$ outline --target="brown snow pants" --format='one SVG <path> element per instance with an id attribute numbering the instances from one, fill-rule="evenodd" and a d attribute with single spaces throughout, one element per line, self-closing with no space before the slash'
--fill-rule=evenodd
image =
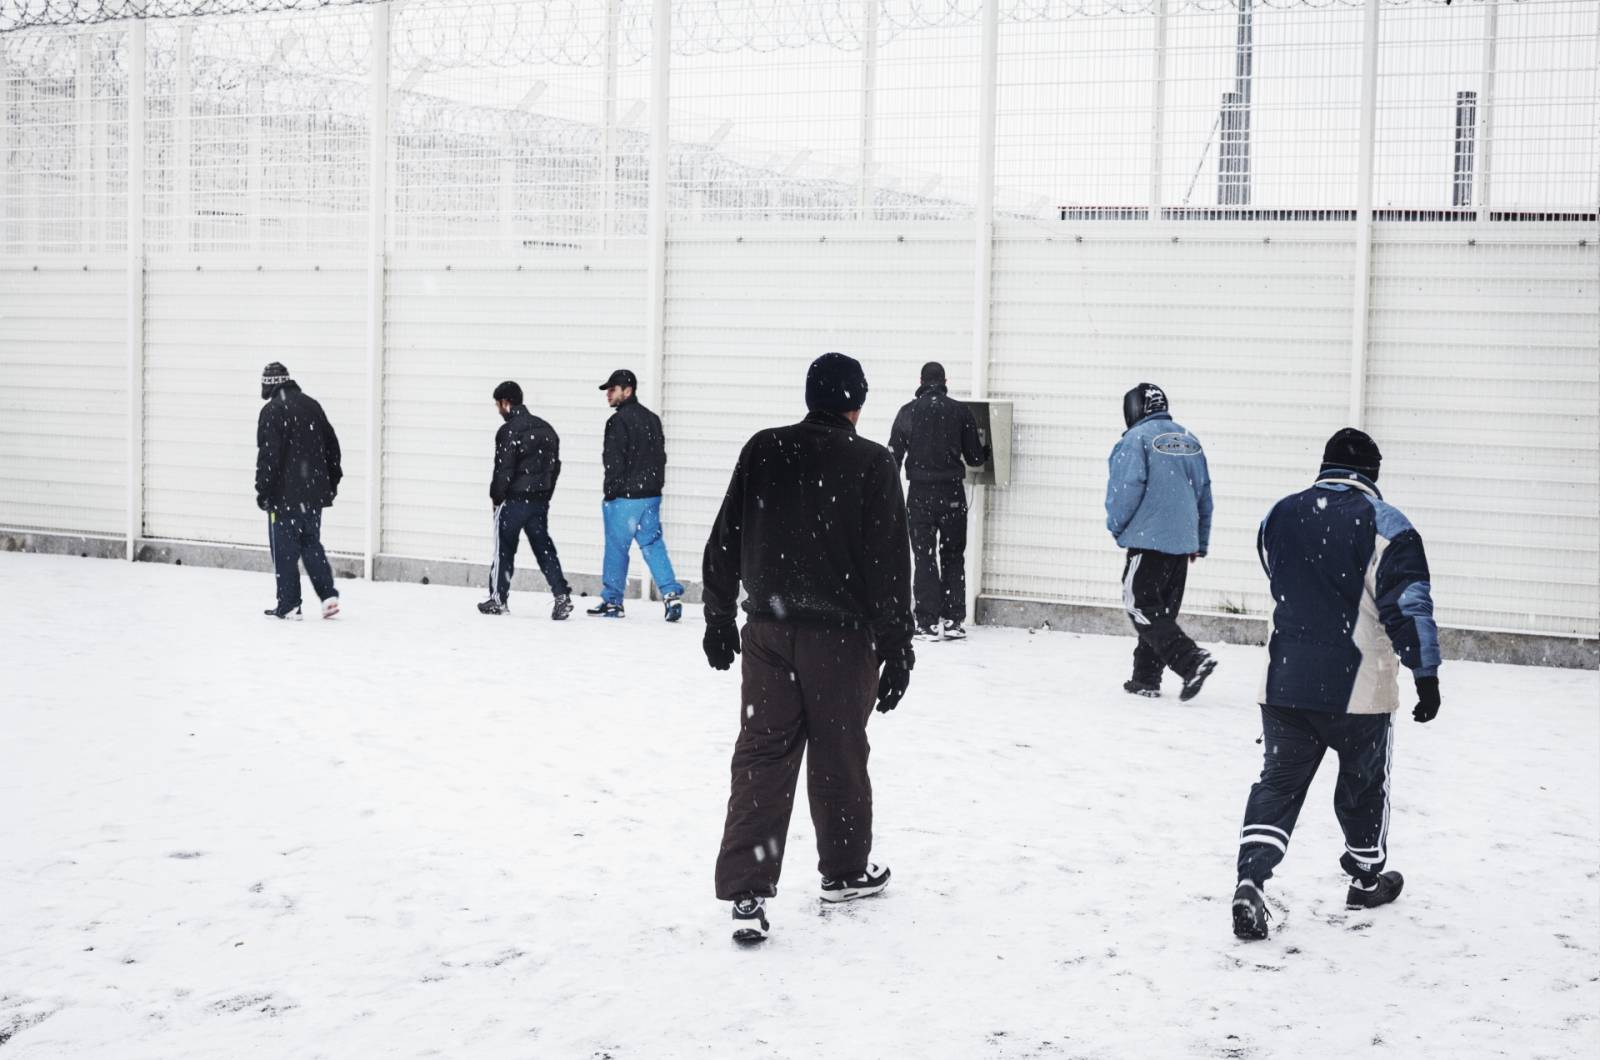
<path id="1" fill-rule="evenodd" d="M 875 703 L 879 666 L 869 631 L 793 624 L 754 618 L 743 627 L 741 725 L 731 762 L 731 792 L 715 880 L 717 898 L 729 901 L 745 895 L 771 897 L 776 893 L 802 757 L 807 756 L 807 790 L 817 842 L 820 874 L 835 878 L 860 873 L 867 865 L 872 843 L 872 795 L 868 769 L 869 748 L 866 727 Z"/>

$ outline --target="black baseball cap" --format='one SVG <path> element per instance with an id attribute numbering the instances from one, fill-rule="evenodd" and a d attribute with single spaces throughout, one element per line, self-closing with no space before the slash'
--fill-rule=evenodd
<path id="1" fill-rule="evenodd" d="M 633 372 L 623 369 L 619 369 L 612 372 L 606 382 L 601 384 L 598 389 L 604 391 L 614 386 L 621 387 L 627 387 L 637 389 L 637 381 Z"/>

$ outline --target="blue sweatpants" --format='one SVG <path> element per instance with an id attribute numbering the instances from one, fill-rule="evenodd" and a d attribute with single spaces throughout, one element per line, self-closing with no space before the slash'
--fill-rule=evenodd
<path id="1" fill-rule="evenodd" d="M 1340 864 L 1346 874 L 1369 886 L 1386 865 L 1393 735 L 1392 715 L 1335 713 L 1264 705 L 1262 711 L 1264 764 L 1260 779 L 1251 789 L 1245 813 L 1238 859 L 1238 879 L 1262 885 L 1285 855 L 1295 823 L 1322 758 L 1330 747 L 1338 756 L 1339 770 L 1334 796 L 1334 809 L 1346 842 Z"/>
<path id="2" fill-rule="evenodd" d="M 602 600 L 619 606 L 623 601 L 632 542 L 636 541 L 658 589 L 663 594 L 682 594 L 684 588 L 677 580 L 663 539 L 660 518 L 661 497 L 648 498 L 619 498 L 603 502 L 603 520 L 605 536 Z"/>

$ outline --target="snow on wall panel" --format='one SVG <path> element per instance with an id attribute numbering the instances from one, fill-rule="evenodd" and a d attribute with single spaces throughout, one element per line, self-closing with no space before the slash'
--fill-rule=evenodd
<path id="1" fill-rule="evenodd" d="M 1167 389 L 1175 418 L 1203 441 L 1214 482 L 1215 513 L 1210 555 L 1191 569 L 1186 607 L 1263 612 L 1269 596 L 1254 551 L 1256 525 L 1274 500 L 1311 480 L 1326 436 L 1344 424 L 1348 406 L 1353 253 L 1348 226 L 1254 228 L 1220 232 L 1212 225 L 1077 225 L 1048 238 L 1031 227 L 1000 225 L 996 243 L 990 394 L 1015 402 L 1012 485 L 987 491 L 984 591 L 991 594 L 1120 606 L 1121 554 L 1105 527 L 1106 458 L 1123 431 L 1121 396 L 1137 382 L 1153 382 Z"/>
<path id="2" fill-rule="evenodd" d="M 91 534 L 122 535 L 126 529 L 127 473 L 127 278 L 120 260 L 35 269 L 30 266 L 0 268 L 0 526 Z"/>
<path id="3" fill-rule="evenodd" d="M 563 468 L 551 509 L 551 529 L 565 572 L 599 573 L 601 560 L 602 436 L 609 409 L 598 386 L 618 367 L 644 374 L 646 276 L 637 256 L 618 255 L 557 264 L 495 262 L 476 255 L 470 268 L 428 262 L 398 263 L 388 271 L 385 363 L 382 552 L 390 555 L 487 563 L 491 559 L 492 512 L 488 494 L 495 432 L 502 422 L 492 403 L 492 391 L 503 379 L 519 382 L 531 412 L 551 422 L 560 436 Z M 532 570 L 532 558 L 524 548 L 519 561 Z"/>
<path id="4" fill-rule="evenodd" d="M 665 419 L 670 456 L 663 516 L 667 540 L 681 575 L 698 581 L 701 553 L 742 444 L 760 428 L 796 422 L 805 415 L 804 378 L 809 363 L 821 353 L 837 349 L 862 361 L 870 388 L 859 426 L 860 435 L 885 444 L 896 410 L 914 396 L 921 364 L 932 359 L 945 363 L 955 395 L 970 394 L 973 263 L 972 225 L 960 223 L 879 224 L 839 232 L 838 227 L 787 225 L 776 231 L 759 226 L 676 225 L 669 240 L 666 320 Z"/>
<path id="5" fill-rule="evenodd" d="M 335 505 L 324 513 L 323 542 L 332 551 L 361 552 L 365 519 L 366 406 L 365 274 L 360 268 L 219 266 L 208 263 L 203 267 L 156 267 L 148 271 L 145 297 L 144 532 L 151 537 L 261 546 L 267 544 L 266 518 L 254 504 L 255 439 L 262 367 L 273 360 L 282 361 L 305 392 L 322 404 L 340 441 L 344 474 Z"/>
<path id="6" fill-rule="evenodd" d="M 1595 636 L 1600 605 L 1600 263 L 1593 226 L 1420 234 L 1399 226 L 1380 226 L 1375 243 L 1368 383 L 1368 427 L 1385 455 L 1381 487 L 1420 530 L 1428 549 L 1439 621 L 1451 625 Z"/>

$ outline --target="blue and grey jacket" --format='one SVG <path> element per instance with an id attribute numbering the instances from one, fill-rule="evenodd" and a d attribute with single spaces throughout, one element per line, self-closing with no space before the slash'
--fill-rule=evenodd
<path id="1" fill-rule="evenodd" d="M 1107 526 L 1121 548 L 1152 550 L 1175 555 L 1207 554 L 1213 508 L 1209 472 L 1200 442 L 1162 411 L 1137 420 L 1125 433 L 1111 452 L 1106 500 Z"/>
<path id="2" fill-rule="evenodd" d="M 1310 489 L 1282 498 L 1263 520 L 1258 535 L 1258 551 L 1276 601 L 1269 628 L 1268 663 L 1259 702 L 1266 705 L 1341 713 L 1380 714 L 1398 709 L 1397 660 L 1419 677 L 1436 675 L 1440 662 L 1439 638 L 1434 620 L 1429 571 L 1421 537 L 1402 513 L 1384 501 L 1372 481 L 1351 471 L 1327 470 Z"/>

